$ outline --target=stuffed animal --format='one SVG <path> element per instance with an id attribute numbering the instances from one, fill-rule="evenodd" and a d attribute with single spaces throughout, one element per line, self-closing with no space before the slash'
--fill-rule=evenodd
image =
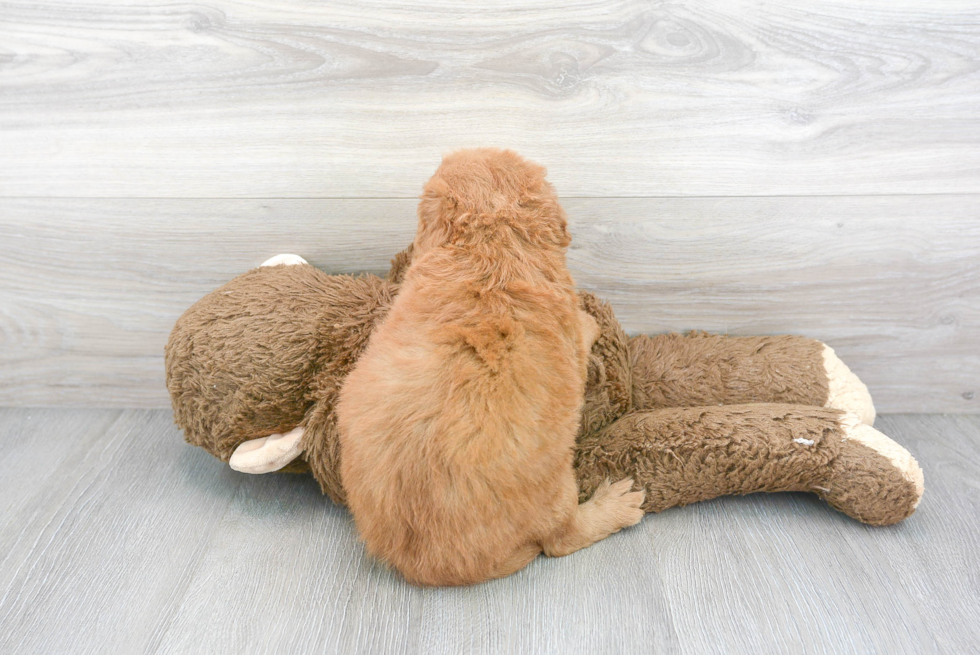
<path id="1" fill-rule="evenodd" d="M 643 507 L 648 513 L 729 494 L 788 491 L 811 491 L 848 516 L 872 525 L 895 524 L 913 513 L 923 493 L 923 473 L 908 451 L 871 426 L 876 415 L 867 389 L 827 345 L 799 336 L 729 337 L 704 333 L 627 336 L 608 305 L 584 291 L 580 305 L 599 322 L 600 334 L 592 348 L 575 463 L 581 499 L 589 498 L 602 483 L 630 477 L 646 494 Z M 176 421 L 188 440 L 244 473 L 311 472 L 325 494 L 338 504 L 345 503 L 335 409 L 341 385 L 392 302 L 411 257 L 411 248 L 397 255 L 387 277 L 328 275 L 294 255 L 279 255 L 205 296 L 179 317 L 165 350 L 167 382 Z"/>
<path id="2" fill-rule="evenodd" d="M 645 511 L 654 512 L 723 495 L 808 490 L 855 519 L 874 525 L 891 525 L 913 514 L 923 492 L 923 473 L 908 451 L 872 427 L 875 414 L 868 390 L 826 344 L 798 336 L 729 337 L 699 333 L 627 337 L 609 306 L 585 291 L 580 296 L 583 308 L 599 322 L 601 333 L 592 350 L 576 458 L 581 498 L 588 498 L 603 481 L 631 477 L 646 492 Z M 327 275 L 296 256 L 280 256 L 242 275 L 198 301 L 177 321 L 166 347 L 167 381 L 176 421 L 188 441 L 246 473 L 311 472 L 334 503 L 345 503 L 339 472 L 339 444 L 334 407 L 341 384 L 394 297 L 410 253 L 397 256 L 387 279 L 371 276 Z"/>

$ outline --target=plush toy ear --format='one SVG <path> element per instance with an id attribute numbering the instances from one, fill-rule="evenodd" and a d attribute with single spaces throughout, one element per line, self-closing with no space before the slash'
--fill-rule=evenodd
<path id="1" fill-rule="evenodd" d="M 293 265 L 308 264 L 308 262 L 300 256 L 292 254 L 280 254 L 267 260 L 260 265 L 260 267 L 268 267 L 284 265 L 286 266 Z"/>
<path id="2" fill-rule="evenodd" d="M 236 448 L 229 461 L 230 467 L 237 471 L 253 474 L 261 474 L 276 471 L 284 467 L 299 456 L 302 452 L 301 442 L 304 431 L 304 427 L 298 427 L 287 433 L 281 434 L 274 434 L 242 443 Z"/>

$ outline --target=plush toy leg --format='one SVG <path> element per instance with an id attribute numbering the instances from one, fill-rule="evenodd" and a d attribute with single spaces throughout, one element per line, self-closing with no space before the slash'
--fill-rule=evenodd
<path id="1" fill-rule="evenodd" d="M 261 474 L 276 471 L 285 467 L 302 454 L 301 444 L 304 431 L 304 427 L 298 427 L 287 433 L 283 434 L 274 434 L 264 437 L 243 442 L 237 447 L 229 460 L 229 464 L 232 469 L 242 472 L 254 474 Z"/>
<path id="2" fill-rule="evenodd" d="M 922 471 L 917 462 L 907 450 L 854 415 L 846 414 L 839 419 L 845 435 L 839 454 L 831 464 L 825 487 L 815 489 L 818 494 L 834 507 L 863 522 L 875 525 L 887 525 L 899 522 L 908 516 L 917 508 L 924 490 L 924 479 Z"/>
<path id="3" fill-rule="evenodd" d="M 876 525 L 894 524 L 912 514 L 923 492 L 922 472 L 907 450 L 853 416 L 832 409 L 790 405 L 760 404 L 701 408 L 671 408 L 634 412 L 578 444 L 575 463 L 583 499 L 605 480 L 632 477 L 647 494 L 643 508 L 650 513 L 719 496 L 760 492 L 803 491 L 817 493 L 835 508 L 860 521 Z"/>
<path id="4" fill-rule="evenodd" d="M 729 337 L 694 331 L 686 335 L 674 334 L 632 337 L 630 341 L 634 409 L 649 409 L 665 407 L 693 407 L 755 403 L 781 403 L 834 408 L 857 415 L 864 423 L 873 424 L 875 412 L 868 389 L 825 344 L 815 340 L 791 335 L 760 337 Z"/>

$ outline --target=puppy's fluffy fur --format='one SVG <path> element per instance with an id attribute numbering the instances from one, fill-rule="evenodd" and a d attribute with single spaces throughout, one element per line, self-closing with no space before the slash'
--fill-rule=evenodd
<path id="1" fill-rule="evenodd" d="M 571 459 L 584 393 L 588 353 L 598 331 L 594 320 L 581 310 L 564 260 L 569 238 L 564 214 L 543 169 L 508 151 L 480 149 L 449 155 L 426 186 L 421 199 L 414 257 L 397 298 L 343 386 L 337 410 L 341 437 L 342 480 L 356 524 L 369 552 L 398 569 L 411 582 L 431 585 L 470 584 L 516 572 L 542 551 L 553 557 L 571 553 L 640 520 L 643 493 L 629 492 L 632 480 L 602 486 L 589 502 L 579 506 Z"/>

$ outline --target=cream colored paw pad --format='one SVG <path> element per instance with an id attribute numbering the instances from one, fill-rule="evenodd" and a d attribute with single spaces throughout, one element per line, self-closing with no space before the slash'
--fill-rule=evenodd
<path id="1" fill-rule="evenodd" d="M 856 415 L 864 424 L 873 425 L 875 418 L 875 411 L 870 393 L 864 383 L 840 360 L 829 346 L 824 345 L 823 355 L 823 361 L 828 381 L 828 398 L 824 406 L 841 410 Z"/>

